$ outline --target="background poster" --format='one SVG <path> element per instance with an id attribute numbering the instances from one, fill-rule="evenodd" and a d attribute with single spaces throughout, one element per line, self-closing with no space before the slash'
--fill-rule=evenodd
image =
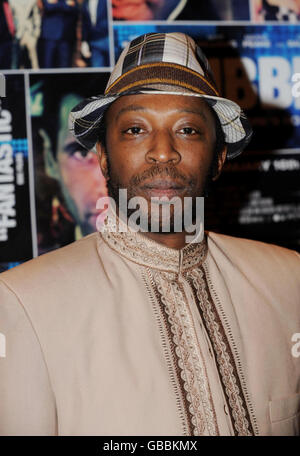
<path id="1" fill-rule="evenodd" d="M 29 184 L 28 155 L 28 145 L 26 125 L 26 117 L 25 94 L 24 75 L 6 75 L 6 97 L 2 99 L 2 108 L 0 116 L 0 262 L 6 263 L 15 262 L 21 262 L 32 258 L 33 252 L 31 228 L 31 218 Z"/>
<path id="2" fill-rule="evenodd" d="M 72 242 L 96 230 L 96 219 L 98 212 L 96 208 L 96 203 L 99 198 L 106 195 L 106 184 L 99 167 L 95 151 L 88 151 L 78 144 L 68 130 L 68 114 L 71 109 L 84 98 L 104 91 L 110 73 L 72 73 L 31 75 L 30 80 L 31 120 L 35 183 L 38 253 L 41 254 Z"/>
<path id="3" fill-rule="evenodd" d="M 110 51 L 111 31 L 109 25 L 109 0 L 89 1 L 77 0 L 0 0 L 0 69 L 26 69 L 67 68 L 110 67 L 112 58 Z"/>

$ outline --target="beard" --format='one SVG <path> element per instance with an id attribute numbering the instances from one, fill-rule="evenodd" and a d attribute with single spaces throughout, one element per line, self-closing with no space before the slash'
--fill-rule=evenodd
<path id="1" fill-rule="evenodd" d="M 108 196 L 114 199 L 116 204 L 117 214 L 121 219 L 127 223 L 127 220 L 137 209 L 129 209 L 128 204 L 131 198 L 139 196 L 141 192 L 140 187 L 143 183 L 157 177 L 162 178 L 170 178 L 178 182 L 185 187 L 185 193 L 184 197 L 188 197 L 188 204 L 186 198 L 182 207 L 179 215 L 173 205 L 169 204 L 169 224 L 167 233 L 164 229 L 164 212 L 161 204 L 158 212 L 154 211 L 150 201 L 148 201 L 148 206 L 146 227 L 144 231 L 152 231 L 153 221 L 154 219 L 158 228 L 155 232 L 167 234 L 174 233 L 180 231 L 184 231 L 184 222 L 185 218 L 183 213 L 183 209 L 191 214 L 190 220 L 193 224 L 196 220 L 197 208 L 196 202 L 198 197 L 208 196 L 215 167 L 215 160 L 213 160 L 204 180 L 203 191 L 197 190 L 197 178 L 185 175 L 179 171 L 175 166 L 165 165 L 154 165 L 138 175 L 133 176 L 130 180 L 128 184 L 124 185 L 119 178 L 112 171 L 112 167 L 107 153 L 108 177 L 107 184 Z M 122 205 L 119 204 L 119 190 L 127 189 L 127 206 L 125 212 Z M 177 228 L 181 225 L 179 230 Z"/>

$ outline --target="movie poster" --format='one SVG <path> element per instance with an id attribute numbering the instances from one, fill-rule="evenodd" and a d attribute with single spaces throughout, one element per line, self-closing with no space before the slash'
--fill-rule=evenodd
<path id="1" fill-rule="evenodd" d="M 25 84 L 23 75 L 10 74 L 5 76 L 6 82 L 6 97 L 2 98 L 2 107 L 0 117 L 0 261 L 5 269 L 16 263 L 25 261 L 32 258 L 33 254 L 30 199 L 28 149 L 27 124 L 25 93 Z"/>
<path id="2" fill-rule="evenodd" d="M 39 254 L 64 246 L 96 230 L 96 220 L 98 213 L 96 209 L 96 203 L 99 198 L 106 195 L 106 183 L 99 166 L 95 150 L 88 151 L 81 146 L 68 131 L 68 117 L 70 110 L 84 98 L 103 92 L 110 73 L 71 73 L 30 75 L 31 118 L 32 139 L 34 163 L 38 249 Z"/>
<path id="3" fill-rule="evenodd" d="M 102 0 L 98 2 L 93 2 L 77 0 L 1 0 L 0 5 L 0 69 L 28 69 L 75 68 L 82 69 L 92 67 L 110 67 L 112 63 L 110 51 L 111 33 L 109 25 L 109 0 Z"/>

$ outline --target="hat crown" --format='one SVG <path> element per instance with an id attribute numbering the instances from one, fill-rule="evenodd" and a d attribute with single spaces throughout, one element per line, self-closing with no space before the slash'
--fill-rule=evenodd
<path id="1" fill-rule="evenodd" d="M 188 71 L 190 70 L 209 82 L 217 93 L 217 89 L 214 77 L 208 61 L 205 55 L 201 49 L 191 37 L 183 33 L 175 32 L 171 33 L 148 33 L 140 36 L 132 40 L 125 48 L 122 52 L 112 72 L 106 87 L 105 93 L 109 92 L 113 93 L 116 82 L 124 76 L 124 75 L 140 68 L 150 67 L 155 68 L 169 64 L 182 67 Z M 145 84 L 143 79 L 143 86 Z"/>

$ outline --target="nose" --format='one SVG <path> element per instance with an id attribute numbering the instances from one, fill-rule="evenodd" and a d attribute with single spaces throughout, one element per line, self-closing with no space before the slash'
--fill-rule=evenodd
<path id="1" fill-rule="evenodd" d="M 157 163 L 167 163 L 175 165 L 179 163 L 181 159 L 181 155 L 176 149 L 172 135 L 169 131 L 164 129 L 164 130 L 155 133 L 152 138 L 149 148 L 146 153 L 146 162 L 150 164 Z"/>

